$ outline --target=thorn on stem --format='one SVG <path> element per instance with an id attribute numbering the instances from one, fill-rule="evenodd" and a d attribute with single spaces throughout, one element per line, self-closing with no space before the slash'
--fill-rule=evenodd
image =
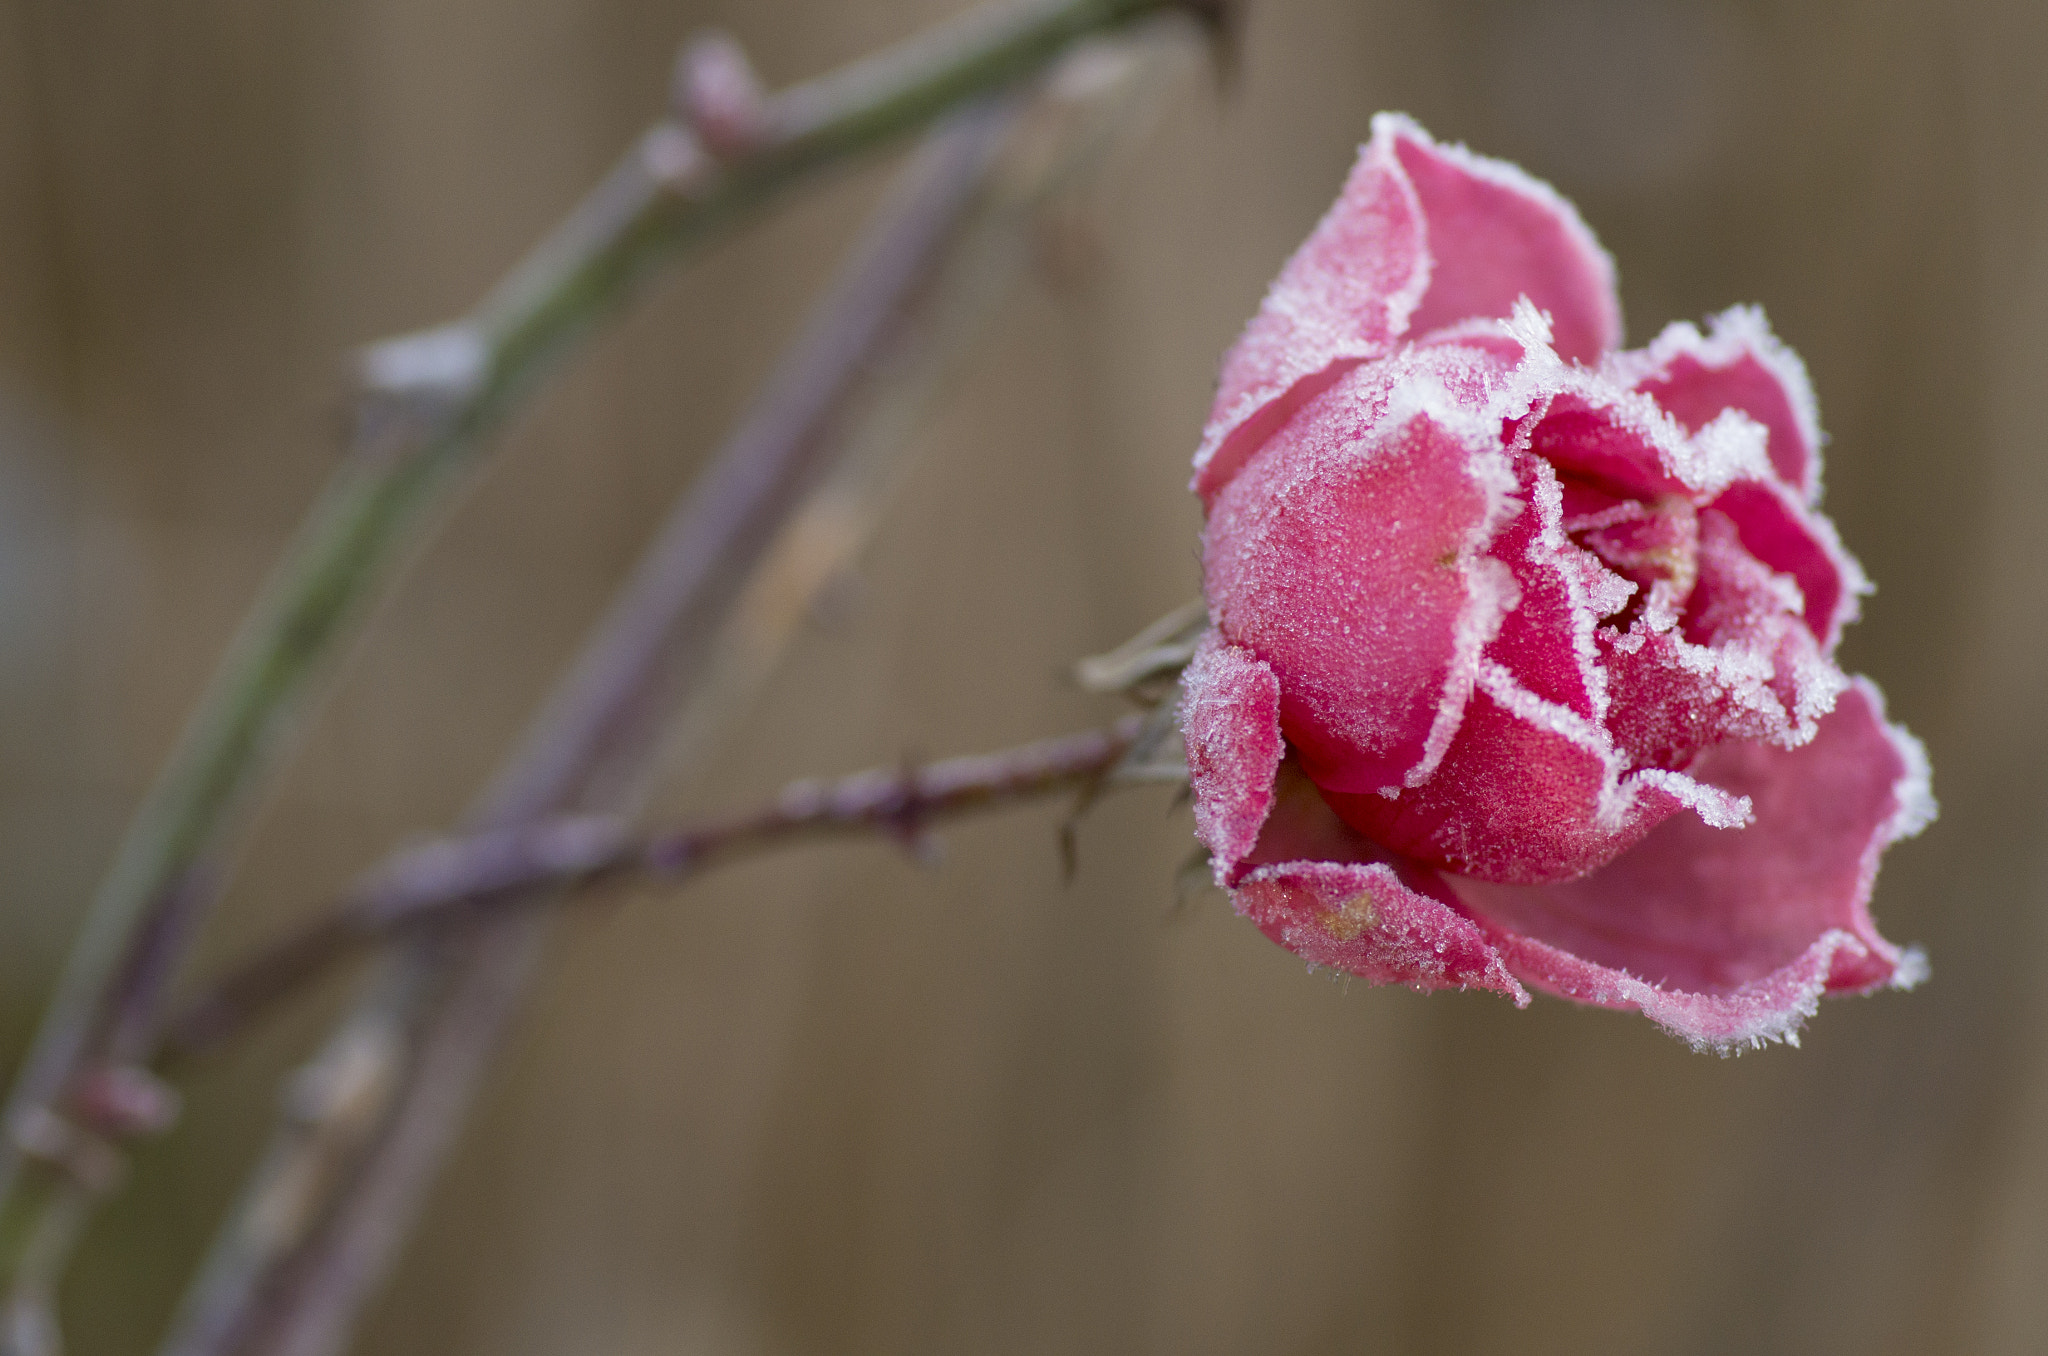
<path id="1" fill-rule="evenodd" d="M 769 98 L 742 47 L 728 34 L 713 30 L 691 40 L 679 54 L 672 79 L 671 99 L 676 115 L 696 132 L 705 150 L 717 160 L 730 162 L 758 148 L 770 134 Z"/>
<path id="2" fill-rule="evenodd" d="M 381 341 L 361 351 L 358 374 L 365 389 L 371 393 L 405 399 L 454 402 L 470 395 L 480 386 L 488 361 L 484 340 L 470 324 L 457 323 Z"/>
<path id="3" fill-rule="evenodd" d="M 655 126 L 641 140 L 638 151 L 645 169 L 650 178 L 673 194 L 688 196 L 706 184 L 717 163 L 704 147 L 697 133 L 692 128 L 664 122 Z"/>
<path id="4" fill-rule="evenodd" d="M 297 1125 L 367 1125 L 380 1115 L 395 1085 L 404 1054 L 399 1036 L 387 1020 L 362 1024 L 333 1045 L 315 1062 L 302 1069 L 284 1091 L 287 1116 Z"/>
<path id="5" fill-rule="evenodd" d="M 881 816 L 891 834 L 915 862 L 927 868 L 934 867 L 943 859 L 941 843 L 929 829 L 919 759 L 911 755 L 905 755 L 899 777 L 894 803 Z"/>
<path id="6" fill-rule="evenodd" d="M 111 1139 L 124 1139 L 161 1133 L 175 1123 L 183 1107 L 179 1092 L 140 1066 L 103 1066 L 83 1073 L 70 1091 L 68 1102 L 74 1114 L 89 1128 Z"/>

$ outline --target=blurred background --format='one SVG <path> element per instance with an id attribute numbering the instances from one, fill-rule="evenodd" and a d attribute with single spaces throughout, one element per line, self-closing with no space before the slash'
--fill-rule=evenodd
<path id="1" fill-rule="evenodd" d="M 673 892 L 642 891 L 573 918 L 358 1349 L 383 1353 L 1920 1353 L 2048 1350 L 2048 636 L 2048 454 L 2048 11 L 2034 0 L 1251 0 L 1228 82 L 1190 55 L 1141 134 L 1091 182 L 920 432 L 920 465 L 840 605 L 804 637 L 715 762 L 665 798 L 666 812 L 747 802 L 792 776 L 1001 745 L 1105 719 L 1064 673 L 1195 591 L 1197 511 L 1182 487 L 1219 355 L 1332 194 L 1380 107 L 1525 166 L 1572 197 L 1619 262 L 1631 343 L 1735 302 L 1758 301 L 1811 367 L 1829 433 L 1827 508 L 1881 587 L 1844 649 L 1931 747 L 1943 819 L 1889 856 L 1875 907 L 1886 935 L 1930 950 L 1924 990 L 1827 1004 L 1797 1050 L 1699 1057 L 1634 1016 L 1334 983 L 1264 941 L 1214 894 L 1174 903 L 1192 825 L 1162 791 L 1112 800 L 1082 827 L 1079 878 L 1062 885 L 1052 806 L 954 828 L 930 872 L 880 844 L 804 847 Z M 676 42 L 704 24 L 731 29 L 775 85 L 822 71 L 952 13 L 951 0 L 155 0 L 3 0 L 0 49 L 0 1050 L 18 1051 L 112 843 L 270 562 L 337 455 L 347 354 L 360 342 L 458 314 L 604 170 L 659 106 Z M 449 824 L 507 747 L 663 509 L 741 410 L 886 182 L 881 163 L 833 179 L 664 278 L 526 417 L 375 618 L 263 821 L 201 963 L 275 931 L 394 845 Z M 196 1072 L 183 1125 L 141 1152 L 65 1295 L 73 1356 L 145 1352 L 267 1128 L 278 1081 L 349 994 L 344 980 Z"/>

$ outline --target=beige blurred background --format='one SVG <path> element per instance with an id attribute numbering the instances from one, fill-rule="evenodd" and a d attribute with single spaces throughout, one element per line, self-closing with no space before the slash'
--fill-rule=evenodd
<path id="1" fill-rule="evenodd" d="M 1877 900 L 1886 933 L 1932 952 L 1925 990 L 1826 1005 L 1800 1049 L 1702 1058 L 1633 1017 L 1312 978 L 1209 895 L 1176 909 L 1169 881 L 1191 831 L 1163 794 L 1129 796 L 1086 824 L 1078 882 L 1062 887 L 1049 808 L 959 828 L 929 873 L 876 845 L 805 848 L 674 893 L 645 892 L 575 918 L 358 1348 L 381 1353 L 2004 1353 L 2048 1351 L 2048 434 L 2048 12 L 2035 0 L 1251 0 L 1234 84 L 1188 61 L 1144 140 L 1100 176 L 1059 259 L 1013 295 L 923 435 L 922 464 L 865 565 L 853 607 L 805 637 L 728 749 L 669 808 L 736 803 L 798 774 L 999 745 L 1103 718 L 1062 674 L 1194 590 L 1196 514 L 1182 487 L 1217 357 L 1335 188 L 1374 109 L 1391 106 L 1557 183 L 1617 255 L 1634 343 L 1670 320 L 1757 300 L 1812 367 L 1830 434 L 1827 505 L 1881 587 L 1845 649 L 1932 747 L 1943 820 L 1890 858 Z M 820 71 L 949 13 L 950 0 L 354 0 L 4 0 L 0 48 L 0 1043 L 18 1051 L 83 897 L 240 612 L 333 459 L 348 349 L 459 312 L 595 177 L 658 106 L 673 45 L 704 23 L 731 28 L 777 84 Z M 381 611 L 265 820 L 206 956 L 267 934 L 396 843 L 448 824 L 509 742 L 667 501 L 718 440 L 876 198 L 879 167 L 844 176 L 672 274 L 538 406 Z M 74 1356 L 144 1352 L 264 1130 L 279 1074 L 347 994 L 338 983 L 196 1077 L 186 1123 L 142 1153 L 66 1296 Z"/>

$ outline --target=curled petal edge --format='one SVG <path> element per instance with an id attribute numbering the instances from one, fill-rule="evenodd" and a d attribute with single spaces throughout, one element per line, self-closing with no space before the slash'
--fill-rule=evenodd
<path id="1" fill-rule="evenodd" d="M 1733 484 L 1709 505 L 1733 520 L 1745 548 L 1766 566 L 1791 578 L 1801 587 L 1805 623 L 1823 649 L 1832 651 L 1847 626 L 1859 619 L 1861 599 L 1875 591 L 1856 558 L 1845 548 L 1831 520 L 1802 502 L 1794 490 L 1771 480 L 1760 480 Z"/>
<path id="2" fill-rule="evenodd" d="M 1861 993 L 1884 987 L 1911 989 L 1928 975 L 1925 956 L 1917 947 L 1881 954 L 1846 929 L 1828 929 L 1794 962 L 1723 995 L 1660 987 L 1621 971 L 1600 965 L 1528 937 L 1490 928 L 1486 931 L 1511 972 L 1535 989 L 1588 1005 L 1637 1011 L 1698 1051 L 1731 1054 L 1779 1041 L 1797 1047 L 1801 1025 L 1817 1012 L 1820 998 L 1830 992 Z M 1873 964 L 1887 971 L 1885 979 L 1856 982 Z"/>
<path id="3" fill-rule="evenodd" d="M 1194 457 L 1193 489 L 1207 502 L 1234 476 L 1247 457 L 1298 408 L 1360 362 L 1386 355 L 1404 338 L 1476 321 L 1506 321 L 1522 301 L 1546 315 L 1546 335 L 1569 362 L 1591 363 L 1620 344 L 1622 325 L 1613 261 L 1567 199 L 1517 166 L 1435 139 L 1406 115 L 1381 113 L 1337 200 L 1277 277 L 1257 314 L 1225 359 L 1212 412 Z"/>
<path id="4" fill-rule="evenodd" d="M 1381 112 L 1373 121 L 1374 143 L 1390 143 L 1422 206 L 1432 271 L 1430 285 L 1407 322 L 1416 335 L 1472 319 L 1506 319 L 1520 296 L 1530 298 L 1554 323 L 1559 351 L 1569 360 L 1588 364 L 1620 346 L 1623 328 L 1614 263 L 1571 202 L 1546 183 L 1511 162 L 1477 154 L 1462 144 L 1439 142 L 1407 115 Z"/>
<path id="5" fill-rule="evenodd" d="M 1645 842 L 1606 869 L 1560 887 L 1500 887 L 1455 877 L 1450 883 L 1520 980 L 1536 989 L 1594 1005 L 1638 1010 L 1696 1048 L 1729 1053 L 1775 1041 L 1791 1042 L 1821 995 L 1913 987 L 1928 974 L 1923 952 L 1895 946 L 1880 935 L 1867 908 L 1882 854 L 1891 844 L 1920 831 L 1936 814 L 1924 751 L 1913 735 L 1885 719 L 1881 693 L 1858 677 L 1814 745 L 1790 751 L 1752 745 L 1723 768 L 1763 762 L 1778 781 L 1771 815 L 1737 838 L 1680 824 Z M 1736 968 L 1727 984 L 1654 983 L 1632 972 L 1631 953 L 1643 962 L 1661 946 L 1712 948 L 1716 966 Z M 1736 893 L 1706 915 L 1717 920 L 1704 936 L 1689 933 L 1684 909 L 1672 913 L 1655 880 L 1695 881 L 1693 888 Z M 1772 865 L 1812 833 L 1815 871 L 1795 900 L 1771 903 L 1770 887 L 1783 868 Z M 1830 810 L 1854 798 L 1850 782 L 1886 766 L 1890 784 L 1829 831 Z M 1791 918 L 1797 939 L 1769 969 L 1754 964 L 1776 918 Z M 1601 960 L 1592 959 L 1615 929 L 1644 928 L 1642 937 Z M 1735 859 L 1716 849 L 1739 848 Z"/>
<path id="6" fill-rule="evenodd" d="M 1194 458 L 1193 489 L 1207 502 L 1232 478 L 1247 457 L 1300 406 L 1363 360 L 1390 352 L 1429 285 L 1430 264 L 1421 204 L 1388 139 L 1377 137 L 1363 148 L 1338 197 L 1271 286 L 1258 312 L 1224 360 L 1214 407 Z"/>
<path id="7" fill-rule="evenodd" d="M 1284 763 L 1260 794 L 1261 840 L 1251 857 L 1218 854 L 1217 881 L 1230 890 L 1235 908 L 1272 940 L 1310 963 L 1378 983 L 1401 983 L 1422 990 L 1481 987 L 1527 1005 L 1529 987 L 1586 1004 L 1639 1012 L 1697 1050 L 1731 1054 L 1777 1041 L 1797 1045 L 1799 1029 L 1826 994 L 1913 988 L 1929 974 L 1925 955 L 1918 947 L 1898 948 L 1879 936 L 1866 906 L 1881 855 L 1890 844 L 1920 832 L 1935 816 L 1926 755 L 1917 738 L 1885 719 L 1881 693 L 1860 677 L 1851 690 L 1896 759 L 1888 807 L 1871 829 L 1842 926 L 1827 926 L 1787 964 L 1723 992 L 1658 985 L 1492 922 L 1460 899 L 1452 880 L 1426 866 L 1393 856 L 1343 826 L 1300 774 Z M 1317 859 L 1258 860 L 1275 850 L 1316 853 Z M 1196 782 L 1197 799 L 1224 790 L 1217 782 Z"/>
<path id="8" fill-rule="evenodd" d="M 1826 440 L 1820 424 L 1818 405 L 1804 362 L 1772 332 L 1760 307 L 1738 305 L 1710 318 L 1704 336 L 1691 322 L 1673 322 L 1643 350 L 1614 354 L 1610 361 L 1613 376 L 1631 389 L 1651 392 L 1665 408 L 1675 410 L 1690 427 L 1703 426 L 1724 409 L 1738 409 L 1768 429 L 1770 459 L 1777 477 L 1811 507 L 1819 497 L 1822 449 Z"/>

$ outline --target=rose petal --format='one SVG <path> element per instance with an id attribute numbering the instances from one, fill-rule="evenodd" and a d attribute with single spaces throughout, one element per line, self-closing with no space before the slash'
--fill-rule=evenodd
<path id="1" fill-rule="evenodd" d="M 1808 627 L 1806 601 L 1794 578 L 1772 570 L 1749 551 L 1732 520 L 1718 508 L 1701 511 L 1700 583 L 1682 628 L 1686 638 L 1708 648 L 1719 664 L 1738 663 L 1746 656 L 1769 660 L 1769 689 L 1783 709 L 1782 725 L 1764 730 L 1761 736 L 1788 746 L 1812 738 L 1816 721 L 1830 711 L 1849 682 Z M 1732 724 L 1721 738 L 1743 738 L 1746 731 Z"/>
<path id="2" fill-rule="evenodd" d="M 1599 619 L 1623 608 L 1636 589 L 1567 537 L 1563 517 L 1564 490 L 1550 465 L 1526 452 L 1515 455 L 1514 468 L 1526 510 L 1503 529 L 1488 552 L 1511 570 L 1519 590 L 1519 602 L 1485 653 L 1508 670 L 1523 688 L 1590 721 L 1604 721 L 1608 710 L 1607 680 L 1600 665 L 1596 637 Z"/>
<path id="3" fill-rule="evenodd" d="M 1742 830 L 1713 830 L 1689 815 L 1673 816 L 1603 869 L 1576 880 L 1522 888 L 1460 878 L 1452 882 L 1461 900 L 1493 932 L 1517 977 L 1535 987 L 1580 1001 L 1637 1008 L 1696 1045 L 1721 1047 L 1790 1036 L 1821 991 L 1860 991 L 1917 981 L 1921 963 L 1878 935 L 1867 905 L 1883 847 L 1921 827 L 1933 815 L 1924 755 L 1909 734 L 1886 723 L 1877 689 L 1858 679 L 1809 743 L 1791 751 L 1758 741 L 1726 745 L 1705 753 L 1692 770 L 1697 778 L 1752 799 L 1756 822 Z"/>
<path id="4" fill-rule="evenodd" d="M 1567 200 L 1514 165 L 1436 142 L 1409 118 L 1382 113 L 1334 205 L 1280 273 L 1257 314 L 1224 361 L 1211 414 L 1195 457 L 1194 489 L 1208 503 L 1267 437 L 1352 364 L 1388 353 L 1399 339 L 1477 320 L 1506 320 L 1524 297 L 1549 316 L 1553 347 L 1566 359 L 1590 364 L 1621 341 L 1621 319 L 1611 260 Z"/>
<path id="5" fill-rule="evenodd" d="M 1622 327 L 1612 262 L 1571 204 L 1548 185 L 1508 162 L 1476 155 L 1461 145 L 1440 145 L 1409 118 L 1383 113 L 1374 119 L 1374 146 L 1391 141 L 1421 203 L 1432 267 L 1427 288 L 1407 325 L 1417 335 L 1474 318 L 1506 319 L 1524 295 L 1550 315 L 1556 351 L 1567 359 L 1588 364 L 1620 343 Z"/>
<path id="6" fill-rule="evenodd" d="M 1238 863 L 1237 873 L 1223 882 L 1229 886 L 1252 868 L 1293 861 L 1329 861 L 1358 863 L 1393 862 L 1399 859 L 1379 845 L 1368 840 L 1338 818 L 1319 789 L 1307 777 L 1298 758 L 1289 755 L 1280 763 L 1273 781 L 1270 809 L 1253 850 Z"/>
<path id="7" fill-rule="evenodd" d="M 1711 502 L 1711 508 L 1725 514 L 1734 524 L 1747 551 L 1769 568 L 1791 577 L 1802 591 L 1804 621 L 1825 652 L 1832 652 L 1844 628 L 1858 616 L 1860 597 L 1873 591 L 1857 560 L 1844 549 L 1830 520 L 1802 504 L 1791 490 L 1766 481 L 1747 480 L 1734 484 Z"/>
<path id="8" fill-rule="evenodd" d="M 1621 361 L 1635 374 L 1628 384 L 1653 398 L 1690 431 L 1698 431 L 1730 407 L 1742 412 L 1767 429 L 1769 456 L 1779 478 L 1809 506 L 1818 495 L 1821 434 L 1816 401 L 1803 362 L 1772 334 L 1760 308 L 1738 306 L 1711 319 L 1706 337 L 1688 322 L 1673 323 L 1642 353 L 1625 355 Z"/>
<path id="9" fill-rule="evenodd" d="M 1420 366 L 1390 373 L 1377 365 L 1349 374 L 1299 412 L 1218 497 L 1205 532 L 1205 574 L 1212 613 L 1224 637 L 1271 665 L 1280 682 L 1282 729 L 1319 784 L 1344 791 L 1379 790 L 1426 774 L 1450 743 L 1484 647 L 1514 599 L 1508 571 L 1480 554 L 1499 525 L 1516 511 L 1512 476 L 1498 444 L 1498 419 L 1474 416 Z M 1441 352 L 1413 359 L 1416 364 L 1450 361 Z"/>
<path id="10" fill-rule="evenodd" d="M 1614 703 L 1607 727 L 1635 767 L 1683 768 L 1705 748 L 1727 740 L 1775 738 L 1785 743 L 1802 742 L 1794 733 L 1798 728 L 1774 682 L 1774 652 L 1696 645 L 1675 631 L 1655 632 L 1640 620 L 1623 636 L 1603 632 L 1603 654 Z"/>
<path id="11" fill-rule="evenodd" d="M 1441 875 L 1420 864 L 1398 858 L 1341 823 L 1293 759 L 1286 760 L 1275 778 L 1275 800 L 1254 854 L 1233 874 L 1233 903 L 1240 914 L 1253 920 L 1268 937 L 1311 962 L 1379 983 L 1403 983 L 1425 991 L 1449 987 L 1476 987 L 1503 993 L 1525 1007 L 1529 997 L 1508 972 L 1485 932 L 1468 917 Z"/>
<path id="12" fill-rule="evenodd" d="M 1777 1040 L 1797 1045 L 1800 1025 L 1817 1011 L 1819 998 L 1841 986 L 1834 981 L 1838 972 L 1854 973 L 1871 960 L 1867 947 L 1848 932 L 1829 929 L 1793 962 L 1728 993 L 1701 993 L 1660 987 L 1524 937 L 1495 932 L 1494 939 L 1512 972 L 1540 990 L 1590 1005 L 1638 1011 L 1698 1050 L 1731 1053 Z M 1925 975 L 1921 956 L 1912 951 L 1899 957 L 1896 987 L 1910 987 Z"/>
<path id="13" fill-rule="evenodd" d="M 1420 205 L 1386 138 L 1376 137 L 1361 153 L 1338 198 L 1273 283 L 1259 311 L 1225 359 L 1211 415 L 1195 457 L 1194 489 L 1207 501 L 1239 470 L 1245 458 L 1298 408 L 1342 373 L 1331 365 L 1386 353 L 1403 333 L 1431 272 Z"/>
<path id="14" fill-rule="evenodd" d="M 1584 478 L 1624 496 L 1653 502 L 1667 495 L 1684 494 L 1697 500 L 1716 494 L 1736 482 L 1771 476 L 1764 428 L 1738 411 L 1727 411 L 1696 433 L 1689 433 L 1645 395 L 1627 390 L 1604 375 L 1579 372 L 1565 377 L 1531 433 L 1530 448 L 1562 473 Z"/>
<path id="15" fill-rule="evenodd" d="M 1279 683 L 1271 668 L 1242 649 L 1229 645 L 1212 629 L 1203 639 L 1183 674 L 1181 720 L 1198 836 L 1210 850 L 1221 883 L 1228 883 L 1230 868 L 1252 852 L 1273 803 L 1275 776 L 1284 751 L 1281 740 Z"/>
<path id="16" fill-rule="evenodd" d="M 1390 863 L 1295 861 L 1258 867 L 1242 880 L 1233 893 L 1234 907 L 1274 941 L 1309 962 L 1377 983 L 1401 983 L 1424 992 L 1449 988 L 1479 988 L 1501 993 L 1526 1007 L 1529 997 L 1508 971 L 1486 932 L 1456 908 L 1446 889 L 1432 873 L 1411 873 L 1417 885 L 1432 880 L 1442 899 L 1415 887 Z"/>
<path id="17" fill-rule="evenodd" d="M 1681 627 L 1653 616 L 1637 617 L 1624 632 L 1602 627 L 1599 644 L 1613 700 L 1607 726 L 1635 765 L 1684 769 L 1702 749 L 1734 740 L 1768 740 L 1788 747 L 1812 738 L 1817 720 L 1831 710 L 1848 681 L 1804 626 L 1800 593 L 1791 579 L 1775 573 L 1748 552 L 1729 519 L 1714 508 L 1701 512 L 1696 584 Z"/>
<path id="18" fill-rule="evenodd" d="M 1520 687 L 1497 665 L 1488 663 L 1449 752 L 1430 781 L 1394 796 L 1338 793 L 1323 782 L 1325 797 L 1340 818 L 1368 837 L 1408 856 L 1487 880 L 1521 885 L 1579 877 L 1616 857 L 1683 804 L 1660 780 L 1625 779 L 1626 762 L 1601 727 Z"/>

